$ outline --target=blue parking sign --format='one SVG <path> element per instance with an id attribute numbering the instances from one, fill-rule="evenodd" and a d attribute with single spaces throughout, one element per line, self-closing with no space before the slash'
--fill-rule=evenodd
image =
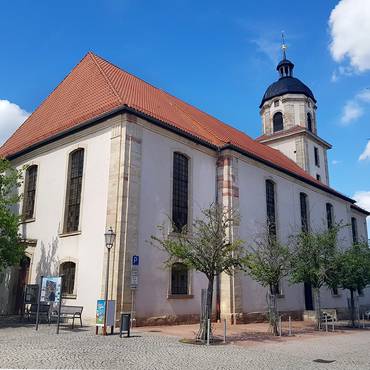
<path id="1" fill-rule="evenodd" d="M 134 266 L 138 266 L 139 264 L 139 256 L 135 255 L 132 257 L 132 265 Z"/>

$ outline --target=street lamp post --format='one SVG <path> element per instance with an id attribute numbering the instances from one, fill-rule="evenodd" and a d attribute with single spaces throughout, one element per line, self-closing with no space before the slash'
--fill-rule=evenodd
<path id="1" fill-rule="evenodd" d="M 107 257 L 107 264 L 106 277 L 105 298 L 105 305 L 104 318 L 103 335 L 107 335 L 107 320 L 108 300 L 108 295 L 109 275 L 110 254 L 110 251 L 113 246 L 115 239 L 116 235 L 113 231 L 111 226 L 108 231 L 104 234 L 105 238 L 105 245 L 107 249 L 108 252 Z"/>

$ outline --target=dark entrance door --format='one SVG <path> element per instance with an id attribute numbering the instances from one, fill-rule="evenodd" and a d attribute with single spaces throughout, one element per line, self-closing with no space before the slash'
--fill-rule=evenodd
<path id="1" fill-rule="evenodd" d="M 22 309 L 23 304 L 23 300 L 24 288 L 28 281 L 30 262 L 30 258 L 26 256 L 21 260 L 19 269 L 18 282 L 16 299 L 15 312 L 16 314 L 20 314 Z"/>
<path id="2" fill-rule="evenodd" d="M 313 303 L 312 290 L 311 283 L 304 283 L 305 304 L 305 309 L 308 310 L 313 310 L 314 308 Z"/>

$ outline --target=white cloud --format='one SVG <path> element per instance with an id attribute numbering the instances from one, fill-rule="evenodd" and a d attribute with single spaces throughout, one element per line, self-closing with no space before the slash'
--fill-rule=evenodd
<path id="1" fill-rule="evenodd" d="M 333 10 L 330 15 L 329 22 L 331 37 L 330 51 L 334 60 L 338 62 L 349 61 L 350 65 L 355 71 L 362 72 L 370 69 L 370 0 L 341 0 Z"/>
<path id="2" fill-rule="evenodd" d="M 356 191 L 352 198 L 356 200 L 356 205 L 368 211 L 370 211 L 370 191 Z M 370 232 L 370 217 L 367 218 L 368 231 Z"/>
<path id="3" fill-rule="evenodd" d="M 343 109 L 342 117 L 341 118 L 341 122 L 344 124 L 348 124 L 362 116 L 364 112 L 363 108 L 354 100 L 351 100 L 347 101 Z"/>
<path id="4" fill-rule="evenodd" d="M 0 145 L 2 145 L 9 136 L 14 132 L 16 128 L 28 118 L 29 113 L 21 108 L 16 104 L 12 103 L 7 100 L 0 100 Z"/>
<path id="5" fill-rule="evenodd" d="M 364 161 L 362 160 L 370 159 L 370 141 L 369 141 L 366 146 L 364 150 L 360 156 L 359 159 L 359 161 Z"/>
<path id="6" fill-rule="evenodd" d="M 338 165 L 339 164 L 343 162 L 339 160 L 332 160 L 332 164 L 334 165 Z"/>
<path id="7" fill-rule="evenodd" d="M 368 211 L 370 211 L 370 191 L 358 191 L 353 195 L 353 199 L 355 199 L 357 203 L 356 204 L 360 207 Z"/>
<path id="8" fill-rule="evenodd" d="M 341 122 L 346 125 L 349 124 L 362 116 L 365 112 L 365 105 L 370 103 L 370 89 L 364 89 L 355 95 L 355 97 L 347 101 L 344 106 L 341 118 Z"/>
<path id="9" fill-rule="evenodd" d="M 277 42 L 267 37 L 263 36 L 259 37 L 259 38 L 251 40 L 251 42 L 255 44 L 257 47 L 257 51 L 258 51 L 267 56 L 274 65 L 276 65 L 281 58 L 281 51 L 280 44 Z"/>

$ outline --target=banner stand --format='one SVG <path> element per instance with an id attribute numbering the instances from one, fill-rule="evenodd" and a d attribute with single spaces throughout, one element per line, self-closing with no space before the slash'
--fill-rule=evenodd
<path id="1" fill-rule="evenodd" d="M 38 293 L 37 307 L 36 320 L 36 325 L 35 329 L 36 331 L 38 330 L 39 318 L 40 302 L 41 295 L 41 291 L 43 276 L 41 276 L 40 279 L 40 287 Z"/>
<path id="2" fill-rule="evenodd" d="M 60 322 L 61 307 L 62 303 L 62 298 L 60 293 L 59 302 L 58 312 L 57 325 L 57 329 L 56 334 L 59 334 Z M 63 281 L 63 276 L 59 277 L 61 278 L 61 282 L 60 286 L 62 287 Z"/>

